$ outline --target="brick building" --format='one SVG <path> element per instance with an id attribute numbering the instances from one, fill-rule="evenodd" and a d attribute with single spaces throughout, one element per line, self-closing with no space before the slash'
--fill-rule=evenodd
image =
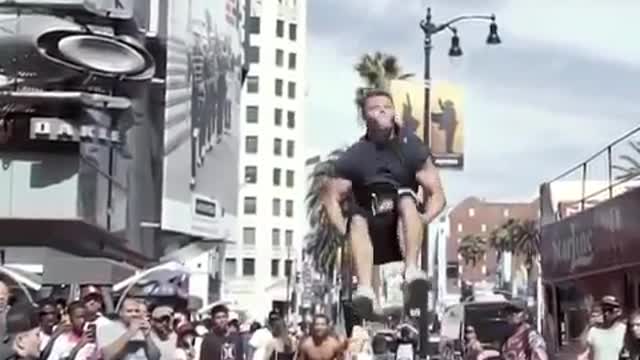
<path id="1" fill-rule="evenodd" d="M 461 240 L 468 235 L 479 235 L 487 238 L 492 230 L 502 225 L 511 218 L 520 219 L 536 219 L 538 212 L 538 201 L 516 203 L 498 202 L 493 202 L 475 197 L 469 197 L 458 204 L 452 209 L 449 216 L 450 232 L 447 249 L 447 258 L 448 288 L 454 288 L 459 286 L 457 279 L 473 282 L 485 280 L 494 281 L 498 266 L 496 250 L 488 249 L 485 259 L 474 267 L 465 265 L 463 260 L 458 256 L 458 247 Z"/>

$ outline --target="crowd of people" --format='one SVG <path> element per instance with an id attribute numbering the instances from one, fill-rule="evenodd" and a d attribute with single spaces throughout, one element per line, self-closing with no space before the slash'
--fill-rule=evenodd
<path id="1" fill-rule="evenodd" d="M 203 319 L 195 320 L 188 312 L 178 311 L 166 302 L 151 301 L 142 297 L 126 297 L 115 315 L 104 315 L 104 297 L 96 286 L 86 286 L 82 288 L 78 299 L 68 303 L 58 299 L 43 298 L 36 306 L 28 301 L 15 300 L 5 283 L 0 283 L 0 360 L 18 359 L 67 360 L 208 360 L 287 360 L 291 359 L 328 360 L 342 358 L 349 345 L 349 341 L 336 335 L 327 316 L 320 314 L 315 316 L 307 332 L 300 326 L 289 326 L 283 316 L 275 310 L 270 313 L 263 327 L 259 322 L 242 323 L 236 318 L 230 318 L 230 310 L 224 305 L 215 305 Z"/>

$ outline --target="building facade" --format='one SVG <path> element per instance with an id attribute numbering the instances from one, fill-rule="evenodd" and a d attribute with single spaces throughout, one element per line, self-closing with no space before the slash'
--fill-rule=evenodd
<path id="1" fill-rule="evenodd" d="M 517 203 L 497 202 L 488 201 L 470 196 L 452 208 L 449 214 L 449 236 L 447 250 L 447 266 L 448 288 L 450 292 L 457 292 L 460 286 L 460 280 L 475 283 L 483 281 L 495 282 L 498 269 L 497 256 L 495 250 L 489 248 L 484 259 L 474 267 L 470 265 L 465 265 L 458 252 L 459 244 L 466 235 L 478 235 L 484 238 L 488 238 L 492 230 L 496 229 L 512 218 L 517 219 L 537 219 L 538 205 L 537 201 Z"/>
<path id="2" fill-rule="evenodd" d="M 305 227 L 304 122 L 306 31 L 306 0 L 283 0 L 272 2 L 252 0 L 250 16 L 246 19 L 250 45 L 247 49 L 246 58 L 250 66 L 243 92 L 240 131 L 241 146 L 239 160 L 238 224 L 234 235 L 238 242 L 228 248 L 225 261 L 226 297 L 233 300 L 255 317 L 264 317 L 276 302 L 285 303 L 293 293 L 296 271 L 301 265 L 300 256 Z"/>
<path id="3" fill-rule="evenodd" d="M 229 227 L 237 211 L 237 197 L 227 195 L 238 187 L 236 176 L 220 176 L 221 172 L 237 174 L 239 107 L 244 46 L 241 20 L 245 2 L 239 0 L 185 1 L 126 0 L 111 2 L 92 0 L 38 0 L 21 2 L 1 2 L 2 18 L 7 27 L 0 37 L 0 192 L 0 250 L 2 264 L 29 270 L 42 277 L 42 281 L 49 284 L 61 282 L 112 284 L 157 261 L 176 260 L 204 274 L 194 281 L 205 280 L 197 293 L 205 303 L 219 298 L 224 242 L 231 234 Z"/>

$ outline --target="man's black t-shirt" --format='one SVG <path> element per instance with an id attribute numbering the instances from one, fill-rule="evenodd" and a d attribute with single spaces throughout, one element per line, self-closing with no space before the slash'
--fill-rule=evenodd
<path id="1" fill-rule="evenodd" d="M 241 338 L 237 335 L 221 336 L 214 333 L 209 333 L 204 338 L 201 347 L 200 360 L 244 360 L 244 351 Z"/>
<path id="2" fill-rule="evenodd" d="M 348 149 L 336 162 L 336 176 L 351 181 L 354 194 L 360 206 L 367 206 L 359 201 L 359 193 L 363 191 L 366 184 L 377 178 L 387 178 L 395 182 L 400 186 L 417 191 L 418 186 L 415 175 L 422 167 L 430 155 L 429 151 L 417 135 L 409 129 L 399 127 L 397 137 L 393 141 L 397 141 L 395 146 L 390 143 L 378 144 L 364 137 Z"/>

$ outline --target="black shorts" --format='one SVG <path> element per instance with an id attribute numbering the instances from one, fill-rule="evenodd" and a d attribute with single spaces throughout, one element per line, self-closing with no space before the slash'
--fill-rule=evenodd
<path id="1" fill-rule="evenodd" d="M 398 236 L 398 229 L 399 213 L 395 211 L 375 216 L 372 213 L 370 209 L 365 209 L 364 207 L 355 205 L 352 214 L 356 214 L 364 217 L 367 221 L 369 233 L 373 248 L 374 265 L 380 265 L 404 260 L 404 256 L 400 244 L 400 240 Z M 400 191 L 398 199 L 406 196 L 410 196 L 418 203 L 417 196 L 413 191 Z"/>

